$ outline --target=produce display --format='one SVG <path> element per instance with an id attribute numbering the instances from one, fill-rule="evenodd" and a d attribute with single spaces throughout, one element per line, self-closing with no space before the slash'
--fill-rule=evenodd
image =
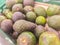
<path id="1" fill-rule="evenodd" d="M 12 11 L 14 12 L 19 11 L 23 11 L 23 5 L 21 4 L 15 4 L 14 6 L 13 4 Z"/>
<path id="2" fill-rule="evenodd" d="M 45 16 L 46 18 L 46 11 L 43 7 L 39 6 L 35 6 L 37 7 L 34 7 L 34 11 L 37 15 L 38 16 Z"/>
<path id="3" fill-rule="evenodd" d="M 35 7 L 35 1 L 33 0 L 6 0 L 6 7 L 0 15 L 0 29 L 6 33 L 11 36 L 11 38 L 15 39 L 16 43 L 14 44 L 19 45 L 60 45 L 60 7 L 57 5 L 49 5 L 47 9 L 47 7 L 44 8 L 43 6 L 38 6 L 36 5 Z"/>

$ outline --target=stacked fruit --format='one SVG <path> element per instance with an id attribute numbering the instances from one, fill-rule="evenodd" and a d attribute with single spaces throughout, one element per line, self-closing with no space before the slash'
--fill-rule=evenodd
<path id="1" fill-rule="evenodd" d="M 59 36 L 60 38 L 59 34 L 60 36 L 60 7 L 56 5 L 50 5 L 47 9 L 46 11 L 45 8 L 44 8 L 40 6 L 33 6 L 35 5 L 34 1 L 35 2 L 34 0 L 6 0 L 6 9 L 3 10 L 2 14 L 0 14 L 0 27 L 4 32 L 9 34 L 10 36 L 16 40 L 17 44 L 15 45 L 60 45 L 60 41 Z"/>

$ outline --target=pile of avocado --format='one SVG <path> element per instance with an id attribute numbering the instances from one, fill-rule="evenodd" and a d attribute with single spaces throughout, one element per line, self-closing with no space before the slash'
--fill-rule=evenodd
<path id="1" fill-rule="evenodd" d="M 0 27 L 4 32 L 8 34 L 13 38 L 16 40 L 16 45 L 60 45 L 60 7 L 57 5 L 52 5 L 48 6 L 47 10 L 44 9 L 46 8 L 39 6 L 35 6 L 35 1 L 33 0 L 6 0 L 6 8 L 4 9 L 2 13 L 0 13 Z"/>

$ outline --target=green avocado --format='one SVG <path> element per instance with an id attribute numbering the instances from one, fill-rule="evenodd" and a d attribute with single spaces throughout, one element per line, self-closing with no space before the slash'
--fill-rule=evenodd
<path id="1" fill-rule="evenodd" d="M 55 16 L 50 16 L 52 17 L 48 18 L 48 25 L 53 28 L 57 30 L 59 30 L 60 28 L 60 15 L 53 15 Z"/>
<path id="2" fill-rule="evenodd" d="M 46 17 L 46 11 L 43 7 L 39 6 L 35 6 L 37 7 L 34 7 L 34 11 L 37 15 L 38 16 L 42 16 Z"/>
<path id="3" fill-rule="evenodd" d="M 60 7 L 56 5 L 50 5 L 47 10 L 47 14 L 48 16 L 52 16 L 55 15 L 60 14 Z"/>
<path id="4" fill-rule="evenodd" d="M 36 43 L 36 39 L 33 33 L 29 32 L 24 32 L 20 34 L 17 40 L 17 45 L 35 45 Z"/>
<path id="5" fill-rule="evenodd" d="M 55 33 L 51 32 L 45 32 L 41 34 L 39 38 L 39 45 L 60 45 L 59 38 Z"/>

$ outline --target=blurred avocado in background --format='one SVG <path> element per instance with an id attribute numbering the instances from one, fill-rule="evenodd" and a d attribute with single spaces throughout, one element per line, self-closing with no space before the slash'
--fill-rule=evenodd
<path id="1" fill-rule="evenodd" d="M 60 0 L 36 0 L 34 1 L 46 3 L 55 4 L 60 5 Z M 0 0 L 0 13 L 6 8 L 5 3 L 6 0 Z"/>

